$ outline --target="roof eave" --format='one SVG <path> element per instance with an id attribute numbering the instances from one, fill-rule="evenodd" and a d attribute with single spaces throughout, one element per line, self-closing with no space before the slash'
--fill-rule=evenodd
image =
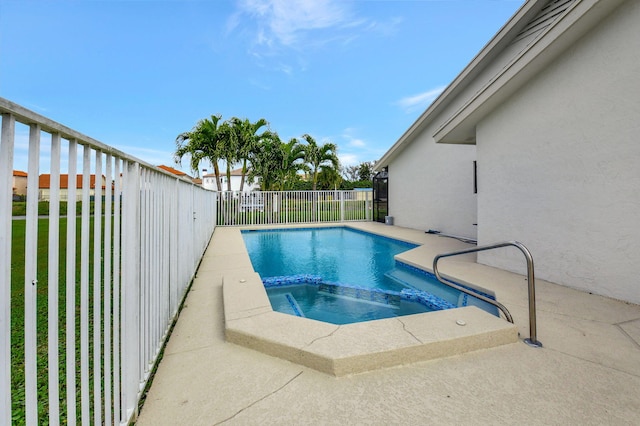
<path id="1" fill-rule="evenodd" d="M 433 133 L 434 140 L 439 143 L 462 144 L 475 144 L 475 129 L 479 121 L 483 119 L 489 112 L 496 108 L 521 87 L 529 81 L 578 39 L 610 13 L 624 0 L 608 0 L 604 2 L 597 0 L 585 0 L 574 3 L 564 14 L 544 31 L 518 55 L 494 78 L 489 82 Z"/>
<path id="2" fill-rule="evenodd" d="M 429 123 L 429 119 L 435 116 L 461 91 L 484 69 L 485 65 L 495 58 L 511 41 L 528 22 L 534 16 L 543 8 L 548 0 L 530 0 L 523 4 L 518 10 L 503 26 L 496 34 L 480 51 L 474 58 L 407 130 L 375 164 L 374 170 L 378 171 L 387 166 L 402 150 L 405 145 L 413 140 L 414 136 Z"/>

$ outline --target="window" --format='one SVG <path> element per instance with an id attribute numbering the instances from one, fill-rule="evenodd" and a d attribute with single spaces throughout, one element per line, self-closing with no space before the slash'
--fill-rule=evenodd
<path id="1" fill-rule="evenodd" d="M 474 194 L 477 194 L 477 161 L 473 161 L 473 184 Z"/>

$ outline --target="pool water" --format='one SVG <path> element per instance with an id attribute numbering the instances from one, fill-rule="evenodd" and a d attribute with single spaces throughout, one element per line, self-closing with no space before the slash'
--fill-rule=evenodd
<path id="1" fill-rule="evenodd" d="M 475 305 L 497 316 L 497 310 L 493 306 L 440 283 L 431 274 L 395 261 L 395 255 L 418 246 L 416 245 L 347 228 L 337 227 L 256 231 L 243 231 L 242 235 L 255 271 L 261 275 L 274 310 L 336 324 L 344 324 L 452 308 L 460 306 Z"/>
<path id="2" fill-rule="evenodd" d="M 334 294 L 323 290 L 317 286 L 301 284 L 274 288 L 269 288 L 267 292 L 274 311 L 305 317 L 334 324 L 346 324 L 427 312 L 433 311 L 427 307 L 417 302 L 399 299 L 386 303 L 377 302 L 365 299 Z"/>
<path id="3" fill-rule="evenodd" d="M 381 288 L 399 291 L 406 287 L 388 278 L 384 274 L 395 267 L 394 255 L 416 247 L 417 245 L 341 227 L 339 228 L 324 228 L 258 231 L 243 231 L 243 236 L 254 270 L 260 274 L 262 278 L 306 274 L 321 276 L 327 282 L 338 282 L 370 288 Z"/>

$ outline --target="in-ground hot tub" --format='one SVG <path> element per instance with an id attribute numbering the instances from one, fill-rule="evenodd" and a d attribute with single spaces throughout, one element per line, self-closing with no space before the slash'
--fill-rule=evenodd
<path id="1" fill-rule="evenodd" d="M 336 376 L 340 376 L 450 356 L 511 343 L 518 342 L 518 334 L 516 326 L 474 306 L 432 312 L 342 325 L 337 325 L 282 313 L 273 310 L 260 276 L 253 271 L 240 271 L 223 276 L 223 299 L 225 323 L 225 333 L 227 341 L 278 357 Z"/>

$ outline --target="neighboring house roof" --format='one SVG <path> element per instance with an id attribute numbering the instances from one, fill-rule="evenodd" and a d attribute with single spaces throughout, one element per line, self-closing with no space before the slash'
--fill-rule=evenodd
<path id="1" fill-rule="evenodd" d="M 51 189 L 51 178 L 50 174 L 41 174 L 39 177 L 39 189 Z M 60 174 L 60 189 L 68 189 L 69 185 L 69 178 L 68 174 Z M 76 175 L 76 188 L 81 189 L 83 186 L 83 175 Z M 90 176 L 90 188 L 95 188 L 95 173 Z M 102 176 L 102 181 L 104 182 L 106 176 Z M 102 187 L 104 190 L 105 186 L 103 183 Z"/>
<path id="2" fill-rule="evenodd" d="M 13 176 L 20 177 L 28 177 L 27 173 L 23 171 L 15 170 L 13 170 Z"/>
<path id="3" fill-rule="evenodd" d="M 499 31 L 468 65 L 380 159 L 374 166 L 374 170 L 380 170 L 391 162 L 415 137 L 453 102 L 466 90 L 470 93 L 453 114 L 438 118 L 437 129 L 433 135 L 436 141 L 444 143 L 475 144 L 475 127 L 478 122 L 537 74 L 625 0 L 528 0 Z"/>
<path id="4" fill-rule="evenodd" d="M 186 173 L 179 170 L 173 168 L 169 166 L 163 165 L 162 165 L 157 166 L 157 167 L 175 175 L 180 176 L 188 176 Z"/>
<path id="5" fill-rule="evenodd" d="M 182 171 L 169 166 L 163 165 L 159 165 L 158 168 L 188 181 L 194 183 L 199 184 L 196 180 L 196 179 Z"/>

